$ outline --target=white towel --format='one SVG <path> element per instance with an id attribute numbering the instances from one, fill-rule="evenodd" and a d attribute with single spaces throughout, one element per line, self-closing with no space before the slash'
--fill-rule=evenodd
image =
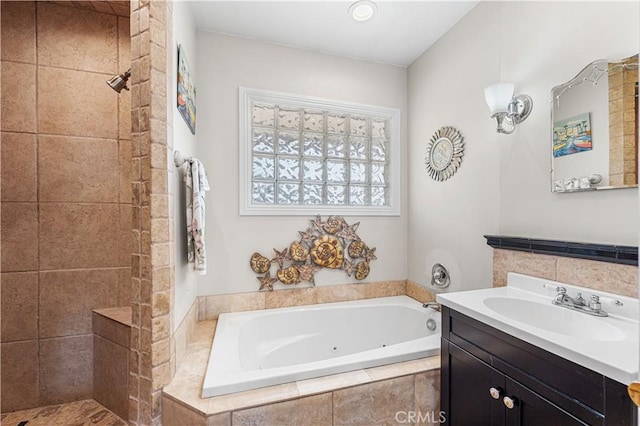
<path id="1" fill-rule="evenodd" d="M 194 270 L 203 275 L 206 274 L 205 228 L 205 191 L 210 190 L 204 167 L 201 161 L 197 159 L 193 159 L 187 162 L 187 168 L 184 177 L 185 184 L 186 202 L 187 242 L 187 249 L 188 263 L 194 263 Z"/>

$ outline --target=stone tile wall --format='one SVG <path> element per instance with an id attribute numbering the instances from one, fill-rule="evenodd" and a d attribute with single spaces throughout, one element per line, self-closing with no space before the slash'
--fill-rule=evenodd
<path id="1" fill-rule="evenodd" d="M 626 265 L 572 258 L 537 254 L 510 250 L 494 249 L 493 256 L 493 287 L 505 286 L 507 282 L 507 272 L 514 272 L 586 287 L 631 297 L 638 297 L 638 266 Z"/>
<path id="2" fill-rule="evenodd" d="M 608 73 L 609 93 L 609 136 L 610 140 L 609 175 L 610 185 L 616 186 L 637 184 L 638 141 L 637 128 L 637 101 L 635 97 L 636 89 L 635 85 L 638 80 L 638 69 L 626 69 L 610 64 Z M 629 64 L 638 64 L 638 55 L 636 55 L 625 62 Z"/>
<path id="3" fill-rule="evenodd" d="M 133 235 L 132 324 L 130 369 L 129 424 L 161 424 L 161 390 L 171 379 L 175 366 L 175 357 L 172 351 L 173 328 L 172 321 L 174 274 L 172 196 L 168 191 L 168 177 L 174 165 L 168 161 L 172 145 L 168 130 L 171 123 L 167 113 L 167 96 L 168 78 L 173 51 L 166 46 L 172 46 L 172 3 L 159 0 L 132 0 L 131 5 L 132 85 L 131 115 L 133 150 Z"/>
<path id="4" fill-rule="evenodd" d="M 2 111 L 1 124 L 2 279 L 1 290 L 1 385 L 3 392 L 1 406 L 3 412 L 88 398 L 93 395 L 93 339 L 91 327 L 91 311 L 95 308 L 123 306 L 130 304 L 131 264 L 131 150 L 129 114 L 130 95 L 124 90 L 120 96 L 104 83 L 109 78 L 130 68 L 129 19 L 114 14 L 44 2 L 3 2 L 1 6 Z"/>

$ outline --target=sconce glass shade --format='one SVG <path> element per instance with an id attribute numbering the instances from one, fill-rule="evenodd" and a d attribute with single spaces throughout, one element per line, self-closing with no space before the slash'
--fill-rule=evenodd
<path id="1" fill-rule="evenodd" d="M 514 91 L 514 84 L 512 83 L 499 82 L 488 86 L 484 90 L 486 103 L 489 107 L 492 116 L 501 113 L 507 113 L 509 104 L 512 102 Z"/>

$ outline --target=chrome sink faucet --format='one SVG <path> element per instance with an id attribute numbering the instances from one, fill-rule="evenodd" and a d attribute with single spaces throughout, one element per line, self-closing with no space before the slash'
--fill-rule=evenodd
<path id="1" fill-rule="evenodd" d="M 552 302 L 555 305 L 596 316 L 605 317 L 609 314 L 601 309 L 601 304 L 597 295 L 592 295 L 589 304 L 586 304 L 584 299 L 579 292 L 575 298 L 568 295 L 565 287 L 559 287 L 555 290 L 558 292 Z"/>

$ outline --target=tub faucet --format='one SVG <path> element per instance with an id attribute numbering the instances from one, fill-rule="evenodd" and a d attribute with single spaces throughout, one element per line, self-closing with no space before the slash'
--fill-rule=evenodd
<path id="1" fill-rule="evenodd" d="M 431 308 L 438 312 L 441 312 L 441 306 L 439 303 L 435 302 L 427 302 L 422 305 L 424 309 L 425 308 Z"/>

